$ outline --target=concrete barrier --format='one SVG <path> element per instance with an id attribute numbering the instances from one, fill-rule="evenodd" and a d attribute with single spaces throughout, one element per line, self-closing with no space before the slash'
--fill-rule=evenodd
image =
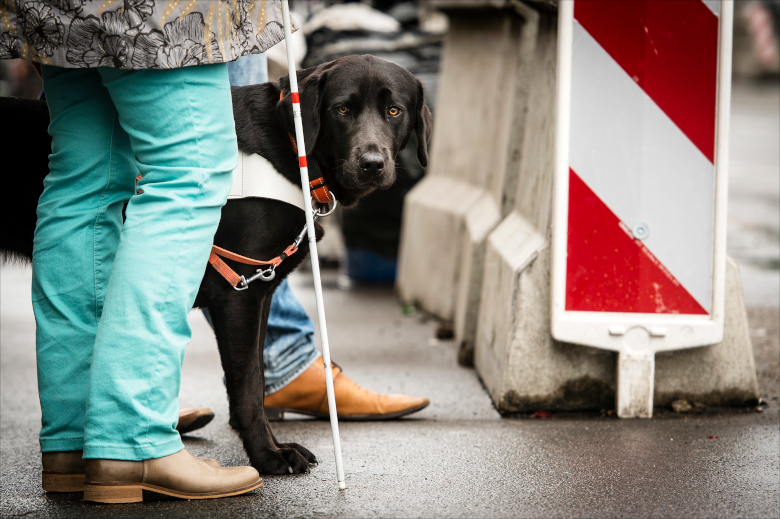
<path id="1" fill-rule="evenodd" d="M 486 239 L 489 233 L 514 206 L 511 196 L 516 190 L 520 143 L 526 127 L 528 58 L 536 42 L 537 11 L 515 1 L 495 0 L 491 1 L 439 1 L 432 4 L 450 15 L 450 29 L 445 39 L 437 104 L 447 108 L 436 113 L 429 168 L 426 177 L 410 192 L 405 201 L 403 229 L 399 259 L 398 288 L 402 300 L 413 302 L 442 319 L 454 321 L 457 341 L 462 345 L 461 363 L 471 364 Z"/>
<path id="2" fill-rule="evenodd" d="M 556 410 L 613 409 L 615 404 L 617 355 L 611 352 L 554 341 L 550 334 L 550 227 L 554 150 L 556 26 L 553 14 L 541 14 L 526 121 L 530 128 L 525 133 L 514 209 L 488 236 L 477 325 L 475 364 L 499 411 L 503 413 L 524 412 L 546 409 Z M 676 399 L 686 399 L 709 405 L 743 405 L 758 398 L 757 382 L 738 268 L 731 259 L 727 266 L 725 326 L 724 340 L 716 345 L 657 355 L 654 393 L 655 405 L 665 405 Z"/>
<path id="3" fill-rule="evenodd" d="M 550 251 L 549 240 L 554 162 L 554 137 L 556 46 L 556 21 L 554 15 L 540 12 L 536 45 L 531 61 L 527 123 L 529 128 L 521 145 L 521 159 L 514 208 L 488 237 L 485 256 L 474 357 L 475 365 L 498 409 L 503 413 L 543 409 L 579 409 L 611 407 L 614 400 L 615 359 L 612 353 L 555 342 L 550 335 Z"/>
<path id="4" fill-rule="evenodd" d="M 617 355 L 612 352 L 554 341 L 550 333 L 550 236 L 554 148 L 555 82 L 557 34 L 555 13 L 546 2 L 538 11 L 518 2 L 490 0 L 459 2 L 459 8 L 448 9 L 453 27 L 446 40 L 429 176 L 409 194 L 405 209 L 398 289 L 402 297 L 445 319 L 454 319 L 462 360 L 468 362 L 472 344 L 474 363 L 497 408 L 502 413 L 554 410 L 614 409 L 615 403 Z M 720 344 L 657 355 L 654 398 L 658 406 L 682 398 L 709 405 L 739 405 L 758 399 L 757 382 L 738 267 L 730 258 L 727 265 L 724 339 Z M 502 63 L 511 67 L 492 88 L 483 78 Z M 477 17 L 466 13 L 478 4 L 489 13 Z M 517 113 L 501 113 L 495 103 Z M 511 40 L 515 51 L 505 50 Z"/>

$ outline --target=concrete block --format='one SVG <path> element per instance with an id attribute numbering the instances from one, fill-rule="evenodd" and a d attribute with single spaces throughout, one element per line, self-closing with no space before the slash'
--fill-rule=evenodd
<path id="1" fill-rule="evenodd" d="M 409 192 L 404 202 L 403 222 L 399 255 L 397 288 L 402 301 L 413 301 L 427 311 L 444 319 L 452 320 L 462 246 L 464 240 L 466 216 L 470 210 L 484 194 L 465 182 L 441 176 L 428 175 Z"/>
<path id="2" fill-rule="evenodd" d="M 759 394 L 753 349 L 750 337 L 739 266 L 732 258 L 727 257 L 724 327 L 724 340 L 715 345 L 656 355 L 656 381 L 654 395 L 655 405 L 669 405 L 673 400 L 682 399 L 717 406 L 743 405 L 758 399 Z"/>
<path id="3" fill-rule="evenodd" d="M 541 410 L 572 410 L 610 408 L 614 405 L 616 362 L 615 353 L 555 341 L 550 334 L 550 244 L 524 219 L 513 212 L 497 227 L 488 240 L 474 359 L 475 365 L 498 410 L 503 414 Z"/>
<path id="4" fill-rule="evenodd" d="M 488 241 L 475 359 L 475 365 L 498 410 L 502 413 L 531 412 L 539 410 L 570 410 L 613 409 L 616 401 L 618 355 L 612 352 L 555 341 L 549 333 L 549 246 L 527 223 L 515 215 L 511 215 L 495 229 Z M 738 265 L 729 257 L 727 266 L 724 340 L 719 344 L 655 355 L 654 406 L 665 406 L 679 399 L 715 406 L 743 405 L 756 401 L 759 396 L 756 374 Z"/>
<path id="5" fill-rule="evenodd" d="M 464 235 L 462 239 L 462 248 L 459 255 L 461 261 L 458 274 L 457 293 L 455 304 L 454 327 L 456 344 L 458 344 L 458 360 L 460 364 L 467 366 L 473 366 L 473 346 L 475 342 L 477 317 L 479 308 L 486 240 L 489 234 L 502 219 L 492 197 L 485 193 L 472 207 L 465 219 Z"/>
<path id="6" fill-rule="evenodd" d="M 440 3 L 450 16 L 450 29 L 445 39 L 429 167 L 426 177 L 410 192 L 405 201 L 397 287 L 402 300 L 413 302 L 442 319 L 456 321 L 456 332 L 460 342 L 465 336 L 472 344 L 480 289 L 485 237 L 514 205 L 510 194 L 515 194 L 519 144 L 526 125 L 524 119 L 526 99 L 524 81 L 528 55 L 535 43 L 536 13 L 515 0 L 496 2 Z"/>

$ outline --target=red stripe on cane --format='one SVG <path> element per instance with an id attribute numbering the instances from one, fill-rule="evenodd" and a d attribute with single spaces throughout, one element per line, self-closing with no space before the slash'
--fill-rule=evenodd
<path id="1" fill-rule="evenodd" d="M 298 103 L 300 102 L 299 97 L 299 93 L 297 92 L 292 92 L 291 97 L 292 95 L 292 102 L 294 103 Z"/>
<path id="2" fill-rule="evenodd" d="M 301 168 L 307 167 L 307 158 L 306 156 L 302 156 L 300 157 L 299 158 L 299 163 Z"/>
<path id="3" fill-rule="evenodd" d="M 643 90 L 709 160 L 714 163 L 718 36 L 718 18 L 702 1 L 638 0 L 577 0 L 575 4 L 574 17 L 584 28 Z"/>
<path id="4" fill-rule="evenodd" d="M 705 310 L 640 240 L 634 238 L 626 226 L 574 171 L 570 169 L 566 288 L 566 311 L 592 311 L 675 314 L 708 314 Z"/>

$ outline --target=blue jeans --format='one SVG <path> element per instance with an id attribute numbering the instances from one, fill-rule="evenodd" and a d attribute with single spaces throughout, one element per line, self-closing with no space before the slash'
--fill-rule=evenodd
<path id="1" fill-rule="evenodd" d="M 315 346 L 313 338 L 314 325 L 285 280 L 280 285 L 274 294 L 270 311 L 264 351 L 265 377 L 265 394 L 274 393 L 288 384 L 313 364 L 320 355 Z M 244 56 L 233 62 L 228 63 L 228 71 L 231 85 L 238 86 L 262 83 L 268 81 L 267 58 L 264 53 Z M 209 321 L 209 315 L 204 311 Z"/>

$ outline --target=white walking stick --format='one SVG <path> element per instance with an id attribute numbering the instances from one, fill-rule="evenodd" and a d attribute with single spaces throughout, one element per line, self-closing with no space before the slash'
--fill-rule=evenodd
<path id="1" fill-rule="evenodd" d="M 288 64 L 290 88 L 292 97 L 293 116 L 295 128 L 298 154 L 300 158 L 304 158 L 300 162 L 300 168 L 309 244 L 318 316 L 321 343 L 325 372 L 327 396 L 334 448 L 338 483 L 340 489 L 346 489 L 342 457 L 330 354 L 322 291 L 311 198 L 305 195 L 309 192 L 309 175 L 305 160 L 306 154 L 298 92 L 298 87 L 291 34 L 291 27 L 288 0 L 281 1 Z"/>

